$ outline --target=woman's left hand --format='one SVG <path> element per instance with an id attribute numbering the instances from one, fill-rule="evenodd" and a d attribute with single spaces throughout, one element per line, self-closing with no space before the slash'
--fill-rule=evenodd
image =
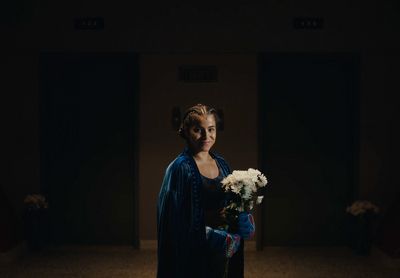
<path id="1" fill-rule="evenodd" d="M 255 233 L 255 224 L 253 216 L 250 213 L 246 212 L 242 212 L 239 214 L 238 221 L 238 233 L 241 237 L 245 239 L 249 239 L 253 237 Z"/>

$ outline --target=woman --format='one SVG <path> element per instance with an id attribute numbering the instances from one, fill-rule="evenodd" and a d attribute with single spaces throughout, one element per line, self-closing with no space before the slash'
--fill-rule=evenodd
<path id="1" fill-rule="evenodd" d="M 227 194 L 223 192 L 220 181 L 232 172 L 222 157 L 210 151 L 216 141 L 218 117 L 215 109 L 201 104 L 198 104 L 188 109 L 184 116 L 178 134 L 186 140 L 186 148 L 167 168 L 160 191 L 157 209 L 158 247 L 158 267 L 157 278 L 172 277 L 223 277 L 227 258 L 229 258 L 229 264 L 228 277 L 243 277 L 243 239 L 249 238 L 254 232 L 254 223 L 251 215 L 243 212 L 239 217 L 237 233 L 230 233 L 217 228 L 224 223 L 220 213 L 227 201 Z"/>

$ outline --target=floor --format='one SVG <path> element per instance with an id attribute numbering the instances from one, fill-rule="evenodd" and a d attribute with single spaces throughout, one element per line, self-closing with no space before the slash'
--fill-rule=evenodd
<path id="1" fill-rule="evenodd" d="M 112 246 L 94 246 L 90 247 L 72 246 L 65 247 L 49 248 L 40 252 L 27 254 L 16 262 L 0 265 L 0 277 L 19 277 L 23 278 L 36 277 L 44 278 L 49 277 L 53 278 L 72 277 L 144 277 L 155 277 L 156 263 L 156 250 L 135 250 L 130 247 Z M 324 248 L 282 247 L 267 247 L 262 251 L 246 251 L 245 258 L 245 277 L 251 278 L 264 277 L 338 277 L 342 278 L 349 277 L 400 277 L 400 260 L 389 258 L 377 249 L 373 249 L 371 255 L 366 257 L 356 255 L 349 249 L 345 247 Z"/>

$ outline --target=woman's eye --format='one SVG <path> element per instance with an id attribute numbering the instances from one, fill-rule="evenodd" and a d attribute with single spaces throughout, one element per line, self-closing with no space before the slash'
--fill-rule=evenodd
<path id="1" fill-rule="evenodd" d="M 210 132 L 214 132 L 216 130 L 214 128 L 210 128 L 209 131 Z"/>

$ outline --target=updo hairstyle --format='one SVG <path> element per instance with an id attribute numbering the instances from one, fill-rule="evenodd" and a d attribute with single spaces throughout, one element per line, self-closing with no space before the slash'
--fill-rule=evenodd
<path id="1" fill-rule="evenodd" d="M 205 117 L 209 115 L 213 115 L 216 123 L 216 127 L 218 130 L 220 120 L 217 112 L 215 109 L 203 104 L 197 104 L 193 106 L 186 110 L 182 119 L 180 127 L 178 131 L 178 135 L 185 139 L 186 139 L 185 135 L 185 131 L 188 130 L 193 125 L 199 122 L 199 117 L 203 116 Z"/>

